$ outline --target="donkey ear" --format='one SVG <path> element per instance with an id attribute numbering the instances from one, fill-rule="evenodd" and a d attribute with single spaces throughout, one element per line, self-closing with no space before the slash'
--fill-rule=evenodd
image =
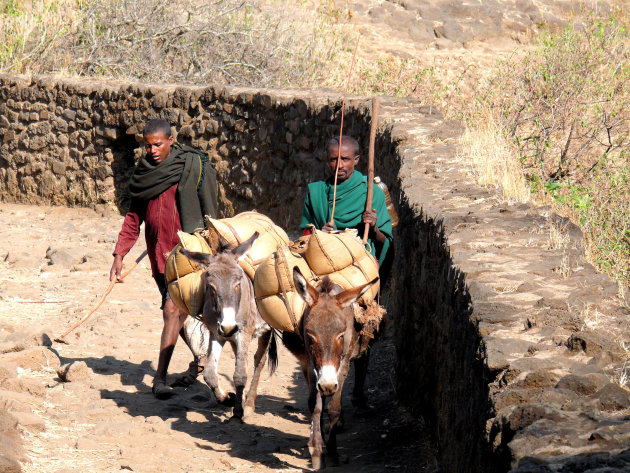
<path id="1" fill-rule="evenodd" d="M 239 260 L 255 243 L 259 236 L 259 232 L 255 232 L 250 238 L 239 245 L 231 251 L 234 256 Z"/>
<path id="2" fill-rule="evenodd" d="M 318 291 L 312 286 L 308 282 L 302 274 L 298 267 L 294 265 L 293 272 L 293 281 L 295 286 L 298 293 L 311 308 L 317 301 L 319 296 Z"/>
<path id="3" fill-rule="evenodd" d="M 206 266 L 210 263 L 212 256 L 211 254 L 198 252 L 190 252 L 183 248 L 179 248 L 179 252 L 189 259 L 198 263 L 204 266 Z"/>
<path id="4" fill-rule="evenodd" d="M 376 283 L 379 279 L 377 276 L 375 279 L 361 286 L 355 288 L 349 289 L 335 296 L 336 301 L 342 306 L 340 307 L 346 307 L 357 301 L 372 285 Z"/>

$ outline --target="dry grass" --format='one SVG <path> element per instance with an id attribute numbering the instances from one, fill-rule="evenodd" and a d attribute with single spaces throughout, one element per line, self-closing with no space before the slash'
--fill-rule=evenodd
<path id="1" fill-rule="evenodd" d="M 522 173 L 517 159 L 504 135 L 503 131 L 496 121 L 490 118 L 483 125 L 476 127 L 468 127 L 461 139 L 461 146 L 460 159 L 465 159 L 470 161 L 473 173 L 481 186 L 495 188 L 501 197 L 508 202 L 527 202 L 530 197 L 530 192 L 525 179 Z"/>
<path id="2" fill-rule="evenodd" d="M 567 249 L 569 245 L 570 238 L 566 231 L 566 228 L 560 225 L 555 223 L 550 219 L 549 222 L 549 248 L 554 250 L 559 249 Z"/>

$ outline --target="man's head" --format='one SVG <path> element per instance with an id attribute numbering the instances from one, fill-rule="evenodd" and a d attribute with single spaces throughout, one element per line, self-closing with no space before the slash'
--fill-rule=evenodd
<path id="1" fill-rule="evenodd" d="M 337 176 L 338 182 L 343 182 L 351 177 L 359 160 L 360 150 L 358 142 L 352 137 L 343 135 L 341 138 L 341 156 Z M 335 137 L 330 140 L 327 147 L 328 165 L 331 174 L 334 175 L 337 167 L 337 161 L 339 154 L 339 138 Z"/>
<path id="2" fill-rule="evenodd" d="M 148 157 L 156 163 L 160 163 L 166 159 L 169 156 L 171 147 L 174 141 L 171 132 L 171 128 L 168 122 L 162 119 L 154 119 L 147 122 L 143 131 L 143 143 Z"/>

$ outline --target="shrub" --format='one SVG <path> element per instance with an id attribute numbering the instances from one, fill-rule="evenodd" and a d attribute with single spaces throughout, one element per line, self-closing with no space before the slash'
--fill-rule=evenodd
<path id="1" fill-rule="evenodd" d="M 503 62 L 470 116 L 470 123 L 474 123 L 481 115 L 490 111 L 502 125 L 507 138 L 514 144 L 516 154 L 522 165 L 533 191 L 548 195 L 567 213 L 580 223 L 586 236 L 593 262 L 606 272 L 627 283 L 630 279 L 630 193 L 628 155 L 630 108 L 630 55 L 628 47 L 630 37 L 624 15 L 617 15 L 605 21 L 591 17 L 583 27 L 571 26 L 560 32 L 544 32 L 540 35 L 538 47 L 526 55 Z"/>
<path id="2" fill-rule="evenodd" d="M 1 32 L 0 69 L 12 72 L 62 72 L 69 74 L 137 79 L 148 82 L 183 82 L 203 84 L 211 83 L 261 87 L 295 85 L 309 86 L 322 72 L 323 67 L 341 45 L 344 36 L 327 32 L 325 15 L 308 16 L 308 12 L 280 1 L 187 0 L 176 2 L 165 0 L 94 0 L 90 1 L 40 0 L 34 4 L 32 10 L 23 9 L 15 0 L 11 0 L 0 13 Z"/>

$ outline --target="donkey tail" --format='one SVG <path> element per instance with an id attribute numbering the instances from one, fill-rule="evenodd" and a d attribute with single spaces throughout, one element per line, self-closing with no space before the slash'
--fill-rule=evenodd
<path id="1" fill-rule="evenodd" d="M 272 328 L 271 331 L 270 342 L 268 346 L 268 366 L 270 370 L 271 376 L 276 371 L 278 364 L 278 350 L 277 339 L 278 335 L 277 330 Z"/>

